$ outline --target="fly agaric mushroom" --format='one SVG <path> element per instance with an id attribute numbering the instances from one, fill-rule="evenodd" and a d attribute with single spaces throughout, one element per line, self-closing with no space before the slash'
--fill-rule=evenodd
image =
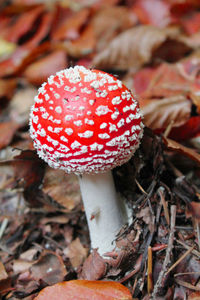
<path id="1" fill-rule="evenodd" d="M 138 147 L 143 133 L 143 126 L 138 104 L 129 90 L 114 76 L 98 70 L 89 70 L 82 66 L 77 66 L 60 71 L 54 76 L 50 76 L 47 82 L 40 87 L 31 111 L 30 124 L 30 133 L 39 156 L 47 162 L 51 167 L 63 169 L 65 172 L 79 174 L 80 187 L 89 229 L 92 248 L 97 248 L 101 255 L 113 249 L 112 243 L 124 223 L 123 212 L 120 202 L 117 197 L 111 171 L 115 167 L 123 164 L 128 161 Z"/>

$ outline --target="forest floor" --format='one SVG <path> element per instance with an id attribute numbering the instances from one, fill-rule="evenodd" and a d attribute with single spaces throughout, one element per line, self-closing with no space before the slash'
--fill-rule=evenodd
<path id="1" fill-rule="evenodd" d="M 134 0 L 59 1 L 18 0 L 0 1 L 0 213 L 0 294 L 2 300 L 15 299 L 33 300 L 41 289 L 59 282 L 77 279 L 116 281 L 128 287 L 134 299 L 167 299 L 191 300 L 200 299 L 200 100 L 200 3 L 196 0 Z M 132 222 L 122 228 L 116 239 L 117 250 L 110 253 L 105 257 L 101 257 L 95 249 L 90 252 L 89 234 L 82 204 L 78 181 L 76 175 L 67 175 L 62 171 L 49 168 L 36 154 L 29 133 L 29 113 L 39 86 L 51 75 L 60 70 L 77 64 L 92 68 L 96 68 L 113 74 L 123 81 L 138 99 L 144 118 L 145 129 L 141 145 L 131 160 L 124 165 L 113 170 L 113 174 L 117 191 L 132 211 Z"/>

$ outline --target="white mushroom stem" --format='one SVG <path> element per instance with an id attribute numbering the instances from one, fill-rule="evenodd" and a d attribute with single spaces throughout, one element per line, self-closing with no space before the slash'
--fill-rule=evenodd
<path id="1" fill-rule="evenodd" d="M 110 170 L 109 172 L 92 175 L 86 174 L 79 176 L 80 187 L 86 215 L 90 234 L 91 244 L 91 248 L 97 248 L 100 255 L 113 250 L 115 246 L 114 240 L 115 240 L 117 234 L 123 225 L 125 216 L 124 217 L 125 206 L 119 200 L 116 193 L 113 178 Z"/>

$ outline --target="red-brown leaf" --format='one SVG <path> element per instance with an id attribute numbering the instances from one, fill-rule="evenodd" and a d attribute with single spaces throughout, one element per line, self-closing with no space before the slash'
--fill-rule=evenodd
<path id="1" fill-rule="evenodd" d="M 16 79 L 4 79 L 6 80 L 0 79 L 0 98 L 1 98 L 5 97 L 9 99 L 13 94 L 14 90 L 16 87 L 17 83 Z"/>
<path id="2" fill-rule="evenodd" d="M 153 26 L 148 25 L 142 25 L 131 29 L 127 30 L 120 34 L 101 52 L 97 54 L 94 58 L 93 62 L 93 66 L 98 68 L 113 69 L 125 70 L 130 68 L 139 69 L 143 65 L 151 61 L 152 56 L 153 52 L 161 46 L 168 38 L 173 40 L 177 38 L 179 31 L 175 28 L 170 28 L 160 29 Z"/>
<path id="3" fill-rule="evenodd" d="M 132 297 L 128 289 L 119 283 L 115 282 L 96 281 L 78 280 L 73 280 L 71 281 L 59 283 L 53 286 L 43 289 L 35 299 L 36 300 L 45 300 L 49 299 L 54 300 L 83 300 L 89 300 L 93 299 L 98 300 L 131 300 Z"/>
<path id="4" fill-rule="evenodd" d="M 190 85 L 190 81 L 182 76 L 182 75 L 177 64 L 172 64 L 162 63 L 161 65 L 155 68 L 144 68 L 136 73 L 133 78 L 134 78 L 134 87 L 137 94 L 144 98 L 151 98 L 156 97 L 160 98 L 174 96 L 180 94 L 185 94 L 189 91 Z"/>
<path id="5" fill-rule="evenodd" d="M 159 100 L 149 100 L 149 104 L 145 106 L 141 106 L 144 117 L 144 124 L 154 130 L 157 129 L 162 129 L 166 128 L 172 121 L 174 127 L 180 126 L 184 124 L 189 120 L 191 111 L 191 102 L 187 100 L 187 98 L 183 96 L 173 96 L 175 97 L 171 97 Z"/>
<path id="6" fill-rule="evenodd" d="M 81 27 L 85 24 L 89 16 L 90 11 L 89 8 L 85 8 L 77 12 L 66 18 L 65 19 L 57 29 L 54 30 L 52 35 L 52 39 L 56 41 L 60 40 L 71 39 L 73 40 L 78 38 L 80 35 L 80 31 Z"/>
<path id="7" fill-rule="evenodd" d="M 184 146 L 175 141 L 168 138 L 164 138 L 163 136 L 163 140 L 166 146 L 169 150 L 172 150 L 177 152 L 185 156 L 186 156 L 200 164 L 200 154 L 199 154 L 195 151 L 194 150 Z"/>
<path id="8" fill-rule="evenodd" d="M 21 37 L 26 34 L 29 32 L 27 31 L 31 31 L 33 24 L 42 12 L 44 9 L 44 7 L 42 5 L 22 14 L 17 18 L 16 19 L 14 23 L 12 18 L 10 22 L 12 24 L 3 29 L 5 30 L 2 30 L 0 35 L 7 40 L 14 43 L 17 43 L 20 38 Z"/>
<path id="9" fill-rule="evenodd" d="M 79 58 L 84 56 L 93 52 L 96 44 L 96 40 L 93 27 L 91 24 L 89 24 L 82 33 L 80 37 L 74 41 L 66 41 L 65 44 L 66 49 L 69 55 L 73 56 L 71 57 Z"/>
<path id="10" fill-rule="evenodd" d="M 6 147 L 10 143 L 13 138 L 14 135 L 16 131 L 19 127 L 19 124 L 13 121 L 7 121 L 9 122 L 4 122 L 0 124 L 0 149 Z"/>
<path id="11" fill-rule="evenodd" d="M 178 141 L 182 141 L 187 140 L 193 137 L 199 133 L 200 131 L 200 116 L 194 116 L 196 117 L 191 117 L 186 123 L 181 126 L 176 128 L 174 127 L 171 131 L 169 135 L 170 138 Z"/>
<path id="12" fill-rule="evenodd" d="M 137 15 L 139 19 L 142 24 L 149 24 L 154 25 L 160 27 L 164 27 L 169 24 L 171 20 L 170 11 L 170 7 L 168 3 L 163 1 L 157 0 L 138 0 L 134 3 L 133 8 L 133 12 Z"/>
<path id="13" fill-rule="evenodd" d="M 62 50 L 56 50 L 51 53 L 39 59 L 27 67 L 24 73 L 24 75 L 27 79 L 30 82 L 34 84 L 39 85 L 43 82 L 47 80 L 47 79 L 51 74 L 55 74 L 58 71 L 66 68 L 67 66 L 67 61 L 66 52 Z"/>

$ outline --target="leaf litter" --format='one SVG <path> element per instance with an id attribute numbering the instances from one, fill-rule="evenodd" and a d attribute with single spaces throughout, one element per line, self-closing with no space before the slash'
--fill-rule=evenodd
<path id="1" fill-rule="evenodd" d="M 200 133 L 199 99 L 200 77 L 200 58 L 199 54 L 200 40 L 198 23 L 200 6 L 198 1 L 162 1 L 157 0 L 125 1 L 99 1 L 95 2 L 81 1 L 22 1 L 15 0 L 0 4 L 0 37 L 2 52 L 0 59 L 0 198 L 1 205 L 0 226 L 0 293 L 3 300 L 16 299 L 33 300 L 43 288 L 65 281 L 69 282 L 76 279 L 109 282 L 113 293 L 118 291 L 118 286 L 114 287 L 113 282 L 119 282 L 128 287 L 134 299 L 199 299 L 200 259 L 200 186 L 199 182 L 200 170 L 199 145 L 197 141 Z M 68 67 L 77 63 L 108 70 L 124 81 L 137 96 L 144 116 L 145 132 L 140 148 L 131 160 L 126 164 L 113 170 L 116 187 L 120 195 L 128 204 L 132 211 L 132 222 L 122 228 L 116 238 L 117 248 L 101 257 L 95 248 L 90 252 L 90 242 L 77 179 L 74 175 L 66 175 L 62 171 L 50 169 L 35 153 L 28 131 L 29 111 L 38 87 L 51 73 L 55 73 L 58 69 Z M 79 281 L 75 281 L 74 292 L 80 293 Z M 92 293 L 99 289 L 95 282 Z M 55 294 L 59 285 L 55 287 Z"/>

